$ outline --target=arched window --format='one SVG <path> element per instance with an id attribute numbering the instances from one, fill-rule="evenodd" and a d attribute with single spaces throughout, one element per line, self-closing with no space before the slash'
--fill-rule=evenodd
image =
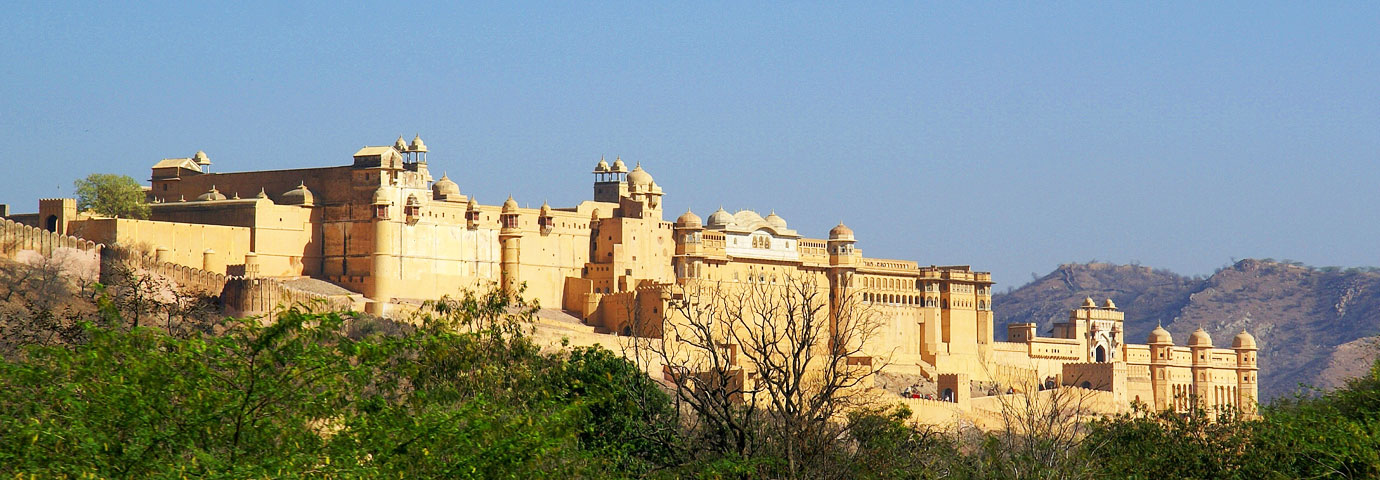
<path id="1" fill-rule="evenodd" d="M 1095 361 L 1099 363 L 1106 363 L 1106 349 L 1100 345 L 1095 348 Z"/>

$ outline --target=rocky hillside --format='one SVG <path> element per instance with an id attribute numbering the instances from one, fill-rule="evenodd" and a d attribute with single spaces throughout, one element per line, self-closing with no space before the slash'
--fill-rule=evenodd
<path id="1" fill-rule="evenodd" d="M 1127 342 L 1143 343 L 1150 330 L 1160 323 L 1173 334 L 1176 344 L 1183 344 L 1193 330 L 1202 326 L 1220 347 L 1229 346 L 1232 337 L 1245 328 L 1254 334 L 1261 345 L 1261 397 L 1268 399 L 1295 391 L 1301 383 L 1330 389 L 1365 370 L 1378 351 L 1371 338 L 1380 334 L 1380 273 L 1373 269 L 1314 268 L 1288 263 L 1248 259 L 1223 269 L 1206 278 L 1196 278 L 1136 265 L 1117 265 L 1101 263 L 1063 265 L 1051 273 L 1015 290 L 993 297 L 998 324 L 1032 322 L 1039 324 L 1041 335 L 1047 335 L 1053 322 L 1062 319 L 1086 297 L 1113 299 L 1126 314 Z M 997 335 L 1002 338 L 1006 329 L 1000 328 Z"/>

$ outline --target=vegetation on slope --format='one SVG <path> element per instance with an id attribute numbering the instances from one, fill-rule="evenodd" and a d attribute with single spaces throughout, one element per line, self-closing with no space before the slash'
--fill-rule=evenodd
<path id="1" fill-rule="evenodd" d="M 907 410 L 883 405 L 855 408 L 842 419 L 823 419 L 835 433 L 790 462 L 773 414 L 746 415 L 749 446 L 729 451 L 707 447 L 726 431 L 698 428 L 693 411 L 677 411 L 671 393 L 618 354 L 597 348 L 543 351 L 528 339 L 532 307 L 499 290 L 438 302 L 412 325 L 347 313 L 287 309 L 270 322 L 191 316 L 135 325 L 129 314 L 141 304 L 116 301 L 121 286 L 89 288 L 92 305 L 67 317 L 81 333 L 4 349 L 0 370 L 0 476 L 29 478 L 848 478 L 1362 478 L 1380 475 L 1380 364 L 1335 391 L 1275 401 L 1259 420 L 1209 419 L 1205 415 L 1140 412 L 1087 424 L 1075 435 L 1033 424 L 990 434 L 968 429 L 941 431 L 910 423 Z M 8 319 L 17 330 L 28 317 L 17 313 Z M 1036 415 L 1031 422 L 1068 420 Z"/>

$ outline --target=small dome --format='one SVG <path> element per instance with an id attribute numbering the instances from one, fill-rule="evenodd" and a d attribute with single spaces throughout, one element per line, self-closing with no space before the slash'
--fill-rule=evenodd
<path id="1" fill-rule="evenodd" d="M 391 205 L 393 196 L 391 190 L 386 187 L 380 187 L 374 192 L 371 204 L 376 205 Z"/>
<path id="2" fill-rule="evenodd" d="M 629 184 L 635 187 L 649 187 L 653 182 L 652 176 L 644 170 L 642 168 L 639 163 L 627 177 Z"/>
<path id="3" fill-rule="evenodd" d="M 1208 333 L 1206 332 L 1200 327 L 1191 334 L 1188 345 L 1191 347 L 1212 347 L 1212 340 Z"/>
<path id="4" fill-rule="evenodd" d="M 540 208 L 540 216 L 545 217 L 551 216 L 551 208 L 545 200 Z"/>
<path id="5" fill-rule="evenodd" d="M 475 197 L 471 196 L 468 203 L 467 208 L 468 211 L 478 211 L 478 206 Z"/>
<path id="6" fill-rule="evenodd" d="M 197 201 L 209 201 L 226 200 L 226 197 L 218 191 L 214 185 L 209 190 L 196 198 Z"/>
<path id="7" fill-rule="evenodd" d="M 1147 341 L 1148 344 L 1173 344 L 1172 335 L 1165 329 L 1161 326 L 1157 326 L 1150 334 Z"/>
<path id="8" fill-rule="evenodd" d="M 678 217 L 675 223 L 676 226 L 682 228 L 702 228 L 702 223 L 701 218 L 688 209 L 685 213 Z"/>
<path id="9" fill-rule="evenodd" d="M 854 232 L 848 227 L 841 222 L 829 231 L 829 240 L 854 240 Z"/>
<path id="10" fill-rule="evenodd" d="M 1086 297 L 1081 306 L 1081 307 L 1086 308 L 1094 308 L 1097 306 L 1095 301 L 1090 297 Z"/>
<path id="11" fill-rule="evenodd" d="M 1255 338 L 1249 333 L 1244 330 L 1233 338 L 1232 349 L 1257 349 L 1257 344 Z"/>
<path id="12" fill-rule="evenodd" d="M 210 165 L 211 163 L 208 158 L 204 151 L 198 150 L 192 160 L 199 165 Z"/>
<path id="13" fill-rule="evenodd" d="M 461 193 L 458 184 L 449 179 L 447 174 L 443 173 L 443 176 L 433 184 L 433 197 L 437 199 L 446 199 L 451 196 L 459 196 Z"/>
<path id="14" fill-rule="evenodd" d="M 255 196 L 255 198 L 260 199 L 269 199 L 268 195 L 267 195 L 265 190 L 261 186 L 261 189 L 259 193 Z"/>
<path id="15" fill-rule="evenodd" d="M 734 217 L 722 208 L 711 214 L 708 220 L 708 226 L 713 227 L 725 227 L 734 224 Z"/>
<path id="16" fill-rule="evenodd" d="M 298 187 L 283 194 L 281 204 L 290 205 L 295 205 L 310 206 L 314 205 L 314 195 L 302 182 Z"/>
<path id="17" fill-rule="evenodd" d="M 410 151 L 419 152 L 426 152 L 428 151 L 426 146 L 423 142 L 419 136 L 415 136 L 411 143 Z"/>
<path id="18" fill-rule="evenodd" d="M 611 173 L 628 173 L 627 167 L 620 157 L 617 157 L 610 170 Z"/>
<path id="19" fill-rule="evenodd" d="M 1107 298 L 1104 303 L 1103 307 L 1107 309 L 1116 309 L 1117 307 L 1115 303 L 1109 298 Z"/>
<path id="20" fill-rule="evenodd" d="M 507 199 L 502 206 L 502 213 L 508 214 L 509 213 L 516 213 L 519 207 L 516 201 L 510 195 Z"/>
<path id="21" fill-rule="evenodd" d="M 408 151 L 408 145 L 404 139 L 403 135 L 400 135 L 393 146 L 396 150 L 401 151 Z"/>
<path id="22" fill-rule="evenodd" d="M 779 230 L 787 229 L 787 224 L 783 217 L 778 216 L 773 210 L 766 218 L 765 222 L 769 225 Z"/>
<path id="23" fill-rule="evenodd" d="M 609 173 L 610 167 L 602 156 L 595 168 L 593 173 Z"/>

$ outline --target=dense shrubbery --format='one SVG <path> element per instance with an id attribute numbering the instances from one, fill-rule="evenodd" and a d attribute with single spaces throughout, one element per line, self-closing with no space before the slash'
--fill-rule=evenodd
<path id="1" fill-rule="evenodd" d="M 485 478 L 596 478 L 623 477 L 780 478 L 790 472 L 768 424 L 755 425 L 749 453 L 717 453 L 694 446 L 707 433 L 688 429 L 685 415 L 659 386 L 623 357 L 595 347 L 543 352 L 524 332 L 534 311 L 522 302 L 497 291 L 434 303 L 430 313 L 407 325 L 348 314 L 288 310 L 266 325 L 254 320 L 230 320 L 201 334 L 177 335 L 108 319 L 120 312 L 98 308 L 101 325 L 86 323 L 77 343 L 25 347 L 0 366 L 0 475 L 51 478 L 282 478 L 305 477 L 384 478 L 480 477 Z M 1263 420 L 1208 419 L 1204 414 L 1138 413 L 1092 423 L 1077 441 L 1014 441 L 999 434 L 935 431 L 909 423 L 910 411 L 885 408 L 855 410 L 837 425 L 832 441 L 812 446 L 804 476 L 819 478 L 1354 478 L 1380 475 L 1380 423 L 1380 367 L 1338 391 L 1282 401 L 1265 409 Z"/>

